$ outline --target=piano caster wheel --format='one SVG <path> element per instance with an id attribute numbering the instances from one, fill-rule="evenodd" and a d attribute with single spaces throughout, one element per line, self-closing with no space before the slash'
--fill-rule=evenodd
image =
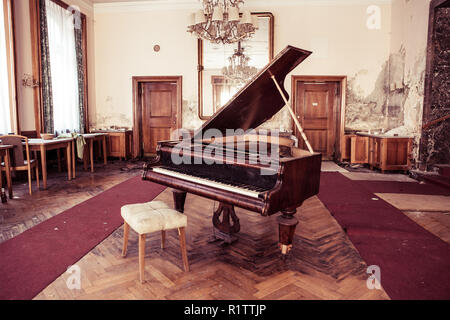
<path id="1" fill-rule="evenodd" d="M 277 221 L 279 225 L 279 245 L 282 253 L 282 257 L 287 257 L 286 256 L 292 248 L 293 239 L 296 227 L 299 222 L 297 218 L 293 216 L 296 212 L 296 208 L 288 210 L 283 210 L 281 215 L 277 217 Z"/>
<path id="2" fill-rule="evenodd" d="M 279 243 L 279 246 L 281 250 L 282 256 L 284 258 L 285 258 L 287 254 L 291 251 L 292 247 L 292 244 L 288 245 L 286 245 Z"/>

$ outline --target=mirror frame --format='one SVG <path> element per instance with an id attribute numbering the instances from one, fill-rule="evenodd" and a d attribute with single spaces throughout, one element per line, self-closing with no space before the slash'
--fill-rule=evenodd
<path id="1" fill-rule="evenodd" d="M 197 66 L 198 72 L 198 115 L 201 120 L 207 120 L 212 116 L 204 116 L 203 113 L 203 72 L 204 68 L 203 63 L 203 40 L 198 38 L 198 68 Z M 269 17 L 269 61 L 273 60 L 274 54 L 274 17 L 272 13 L 268 12 L 251 12 L 251 14 L 260 17 Z"/>

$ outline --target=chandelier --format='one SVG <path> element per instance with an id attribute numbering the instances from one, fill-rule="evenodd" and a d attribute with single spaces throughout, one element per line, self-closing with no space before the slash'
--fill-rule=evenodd
<path id="1" fill-rule="evenodd" d="M 246 10 L 242 12 L 242 17 L 240 17 L 239 8 L 244 2 L 243 0 L 202 0 L 203 6 L 203 10 L 198 10 L 192 17 L 192 22 L 187 31 L 195 35 L 199 38 L 215 43 L 219 43 L 228 44 L 244 40 L 252 36 L 258 28 L 257 17 L 251 15 L 250 11 Z"/>
<path id="2" fill-rule="evenodd" d="M 223 67 L 222 72 L 225 78 L 227 84 L 236 87 L 240 87 L 244 84 L 258 72 L 257 67 L 249 66 L 248 63 L 250 59 L 248 56 L 244 55 L 244 49 L 241 45 L 241 42 L 238 42 L 238 47 L 235 52 L 232 56 L 228 58 L 229 62 L 228 66 Z"/>

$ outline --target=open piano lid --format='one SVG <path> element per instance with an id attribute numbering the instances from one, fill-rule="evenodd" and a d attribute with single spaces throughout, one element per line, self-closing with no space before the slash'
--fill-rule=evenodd
<path id="1" fill-rule="evenodd" d="M 284 50 L 279 53 L 269 64 L 256 75 L 240 90 L 196 132 L 194 138 L 202 138 L 204 132 L 209 129 L 218 129 L 225 137 L 227 129 L 243 129 L 244 131 L 256 128 L 263 123 L 271 118 L 284 107 L 285 103 L 281 95 L 271 77 L 273 74 L 287 98 L 289 97 L 284 88 L 284 82 L 286 75 L 290 72 L 312 53 L 292 46 L 287 46 Z"/>

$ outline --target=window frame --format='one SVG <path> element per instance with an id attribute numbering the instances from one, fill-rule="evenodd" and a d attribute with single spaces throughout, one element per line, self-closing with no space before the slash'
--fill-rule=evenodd
<path id="1" fill-rule="evenodd" d="M 6 54 L 8 69 L 8 87 L 9 97 L 10 119 L 11 132 L 16 134 L 20 133 L 19 119 L 18 114 L 17 87 L 16 78 L 17 80 L 16 59 L 16 52 L 15 37 L 14 30 L 15 32 L 14 21 L 14 2 L 11 0 L 0 0 L 2 3 L 4 11 L 5 33 L 6 46 L 7 50 Z"/>
<path id="2" fill-rule="evenodd" d="M 33 76 L 34 79 L 39 79 L 39 83 L 42 84 L 42 75 L 40 37 L 40 15 L 39 0 L 30 0 L 30 23 L 32 44 Z M 84 122 L 86 131 L 89 131 L 88 100 L 88 77 L 87 42 L 87 30 L 86 15 L 80 11 L 82 32 L 83 61 L 84 85 Z M 36 133 L 39 138 L 44 126 L 42 98 L 43 94 L 41 85 L 38 87 L 34 88 L 34 108 Z M 60 0 L 50 0 L 65 9 L 69 9 L 69 5 Z"/>

